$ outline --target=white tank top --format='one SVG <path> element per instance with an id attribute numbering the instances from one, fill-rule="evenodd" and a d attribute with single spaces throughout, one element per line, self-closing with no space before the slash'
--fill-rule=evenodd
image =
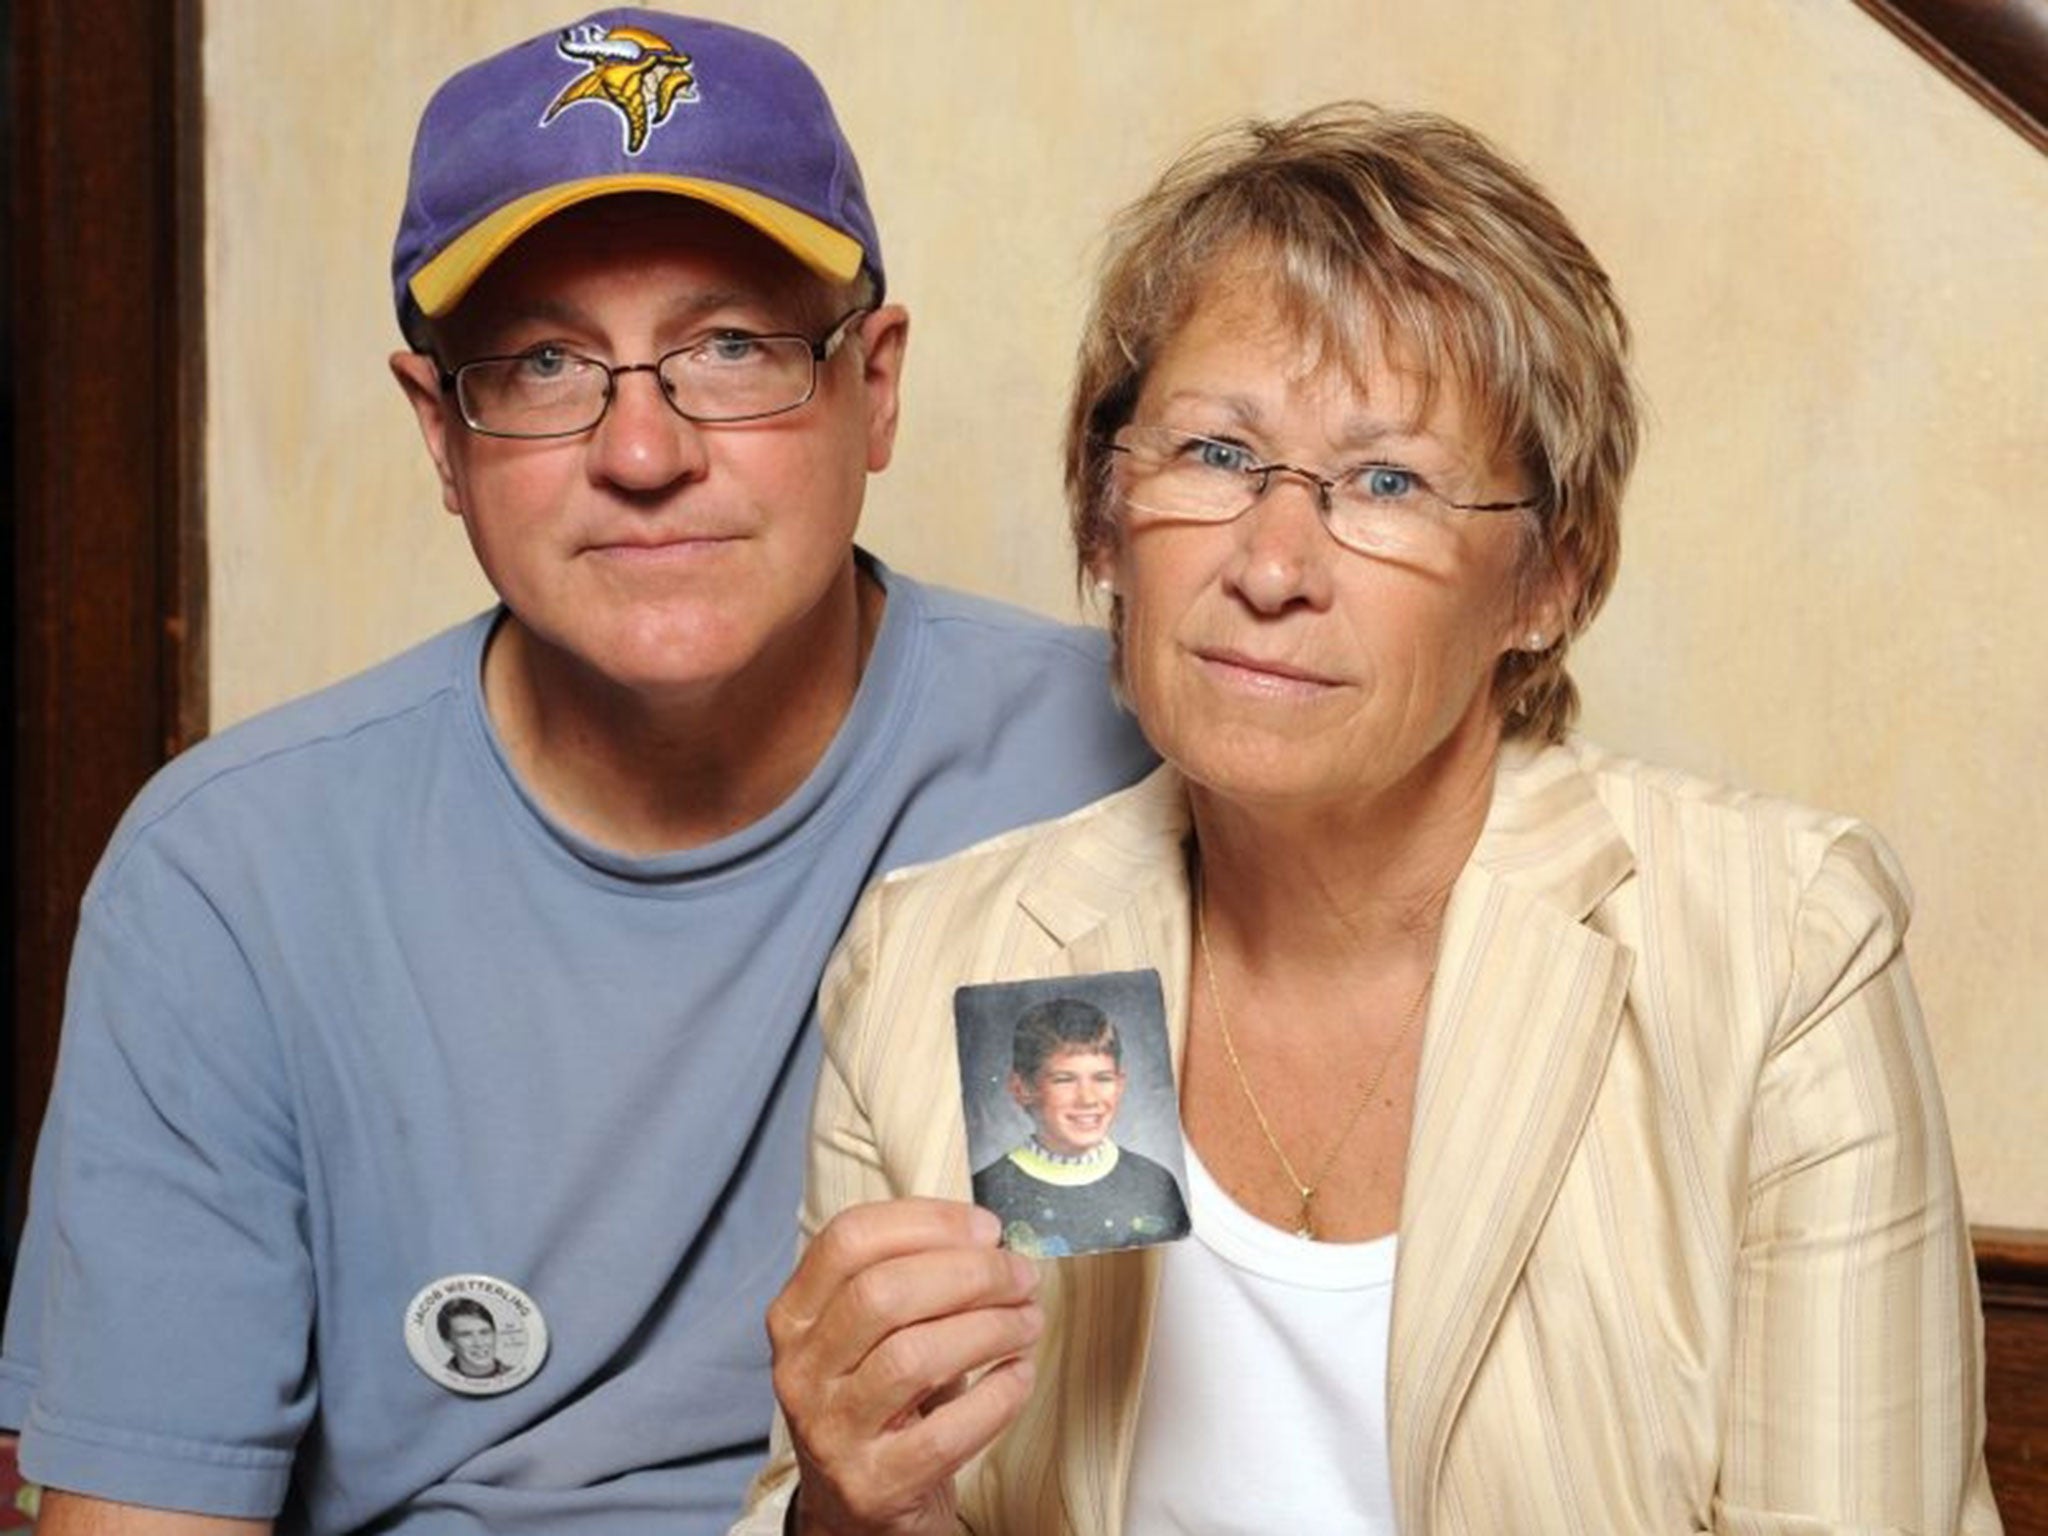
<path id="1" fill-rule="evenodd" d="M 1189 1148 L 1186 1154 L 1193 1236 L 1166 1249 L 1127 1499 L 1125 1536 L 1270 1536 L 1276 1532 L 1338 1532 L 1393 1536 L 1396 1531 L 1388 1469 L 1385 1389 L 1396 1236 L 1355 1244 L 1315 1243 L 1268 1226 L 1231 1201 Z"/>

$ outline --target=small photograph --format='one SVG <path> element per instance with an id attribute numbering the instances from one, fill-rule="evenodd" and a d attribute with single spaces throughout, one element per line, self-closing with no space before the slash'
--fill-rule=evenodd
<path id="1" fill-rule="evenodd" d="M 514 1389 L 536 1374 L 548 1349 L 546 1324 L 532 1298 L 518 1286 L 486 1274 L 447 1275 L 423 1288 L 408 1305 L 405 1323 L 406 1346 L 415 1363 L 429 1378 L 452 1392 L 471 1397 L 493 1396 Z"/>
<path id="2" fill-rule="evenodd" d="M 953 997 L 974 1200 L 1001 1218 L 1004 1245 L 1033 1258 L 1056 1258 L 1177 1240 L 1188 1233 L 1182 1139 L 1158 974 L 1145 970 L 960 987 Z"/>

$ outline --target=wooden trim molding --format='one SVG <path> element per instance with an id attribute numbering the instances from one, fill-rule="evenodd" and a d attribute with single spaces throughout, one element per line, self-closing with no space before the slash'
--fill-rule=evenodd
<path id="1" fill-rule="evenodd" d="M 1976 1227 L 1971 1231 L 1980 1280 L 1988 1291 L 1996 1290 L 2011 1304 L 2048 1308 L 2048 1231 L 1985 1227 Z"/>
<path id="2" fill-rule="evenodd" d="M 2048 0 L 1856 0 L 1858 4 L 2039 149 L 2048 154 Z"/>
<path id="3" fill-rule="evenodd" d="M 12 991 L 14 1121 L 9 1175 L 24 1178 L 54 1063 L 65 973 L 81 893 L 117 819 L 145 777 L 205 729 L 202 485 L 203 303 L 198 0 L 15 0 L 11 7 L 11 315 L 16 449 L 13 480 Z M 116 81 L 119 109 L 82 111 L 82 103 L 107 105 Z"/>
<path id="4" fill-rule="evenodd" d="M 2008 1536 L 2048 1536 L 2048 1232 L 1979 1228 L 1973 1234 L 1984 1313 L 1986 1357 L 1987 1454 L 1993 1485 Z"/>

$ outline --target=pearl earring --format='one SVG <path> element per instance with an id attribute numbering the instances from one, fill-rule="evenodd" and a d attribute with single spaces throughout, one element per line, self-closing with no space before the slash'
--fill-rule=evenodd
<path id="1" fill-rule="evenodd" d="M 1539 631 L 1531 630 L 1525 638 L 1525 648 L 1532 652 L 1541 652 L 1547 648 L 1547 643 L 1543 634 Z"/>

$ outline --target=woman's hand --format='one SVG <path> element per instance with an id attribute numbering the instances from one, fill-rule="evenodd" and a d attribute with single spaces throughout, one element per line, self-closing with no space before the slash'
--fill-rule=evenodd
<path id="1" fill-rule="evenodd" d="M 797 1530 L 822 1536 L 951 1532 L 956 1504 L 952 1476 L 1014 1420 L 1028 1396 L 1034 1370 L 1027 1352 L 1043 1328 L 1032 1264 L 998 1247 L 999 1223 L 988 1211 L 961 1202 L 903 1199 L 851 1207 L 834 1218 L 809 1245 L 794 1274 L 768 1311 L 775 1389 L 790 1431 L 800 1472 Z"/>

